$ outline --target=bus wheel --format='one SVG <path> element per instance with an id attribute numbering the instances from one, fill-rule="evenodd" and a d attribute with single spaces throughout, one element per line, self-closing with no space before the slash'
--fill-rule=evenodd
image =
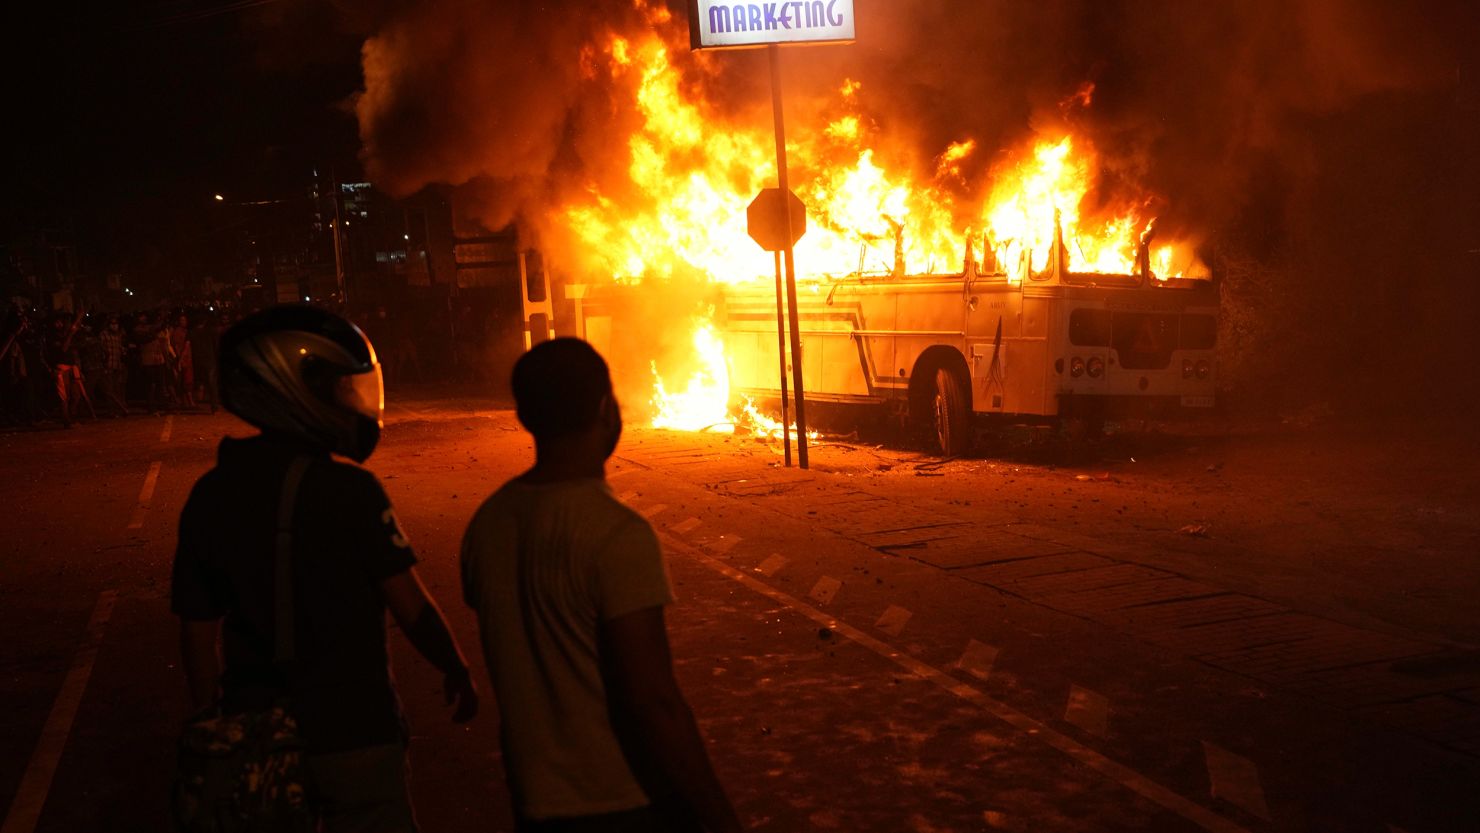
<path id="1" fill-rule="evenodd" d="M 936 369 L 934 405 L 934 422 L 940 450 L 945 457 L 957 457 L 966 454 L 970 449 L 972 438 L 971 416 L 964 387 L 957 373 L 945 368 Z"/>

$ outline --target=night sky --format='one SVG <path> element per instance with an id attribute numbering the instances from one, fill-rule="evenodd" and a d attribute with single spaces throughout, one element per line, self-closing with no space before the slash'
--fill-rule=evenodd
<path id="1" fill-rule="evenodd" d="M 360 82 L 355 22 L 326 3 L 204 1 L 125 4 L 112 8 L 61 9 L 49 4 L 28 4 L 9 31 L 4 57 L 10 120 L 1 225 L 6 237 L 40 226 L 68 229 L 98 267 L 147 272 L 195 246 L 216 192 L 246 201 L 300 193 L 313 168 L 331 165 L 354 176 L 357 143 L 354 119 L 342 106 Z"/>

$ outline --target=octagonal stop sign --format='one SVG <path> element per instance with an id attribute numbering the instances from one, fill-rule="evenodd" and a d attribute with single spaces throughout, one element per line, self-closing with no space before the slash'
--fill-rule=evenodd
<path id="1" fill-rule="evenodd" d="M 764 250 L 772 252 L 781 251 L 794 244 L 806 233 L 806 210 L 804 204 L 795 193 L 777 188 L 767 188 L 762 191 L 749 206 L 747 211 L 748 233 Z M 790 213 L 791 220 L 790 239 L 787 234 L 786 212 Z"/>

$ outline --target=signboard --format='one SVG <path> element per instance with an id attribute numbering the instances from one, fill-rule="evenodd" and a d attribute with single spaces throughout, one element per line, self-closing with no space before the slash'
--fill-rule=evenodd
<path id="1" fill-rule="evenodd" d="M 849 42 L 855 40 L 854 0 L 780 0 L 776 2 L 727 2 L 723 0 L 689 0 L 692 48 L 698 49 L 750 47 L 789 43 L 826 43 Z"/>
<path id="2" fill-rule="evenodd" d="M 763 190 L 749 206 L 747 212 L 748 233 L 764 250 L 772 252 L 782 251 L 793 245 L 805 234 L 807 225 L 805 206 L 793 191 L 784 192 L 777 188 L 768 188 Z M 787 224 L 787 212 L 790 212 L 790 228 Z"/>

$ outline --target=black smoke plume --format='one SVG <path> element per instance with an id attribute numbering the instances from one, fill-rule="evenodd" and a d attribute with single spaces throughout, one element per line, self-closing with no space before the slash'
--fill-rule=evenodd
<path id="1" fill-rule="evenodd" d="M 1356 398 L 1377 379 L 1434 391 L 1473 390 L 1474 381 L 1445 385 L 1433 374 L 1399 372 L 1426 357 L 1458 349 L 1459 308 L 1474 310 L 1480 260 L 1480 85 L 1473 44 L 1480 31 L 1480 5 L 1464 0 L 1395 3 L 1383 0 L 1064 0 L 1058 2 L 857 0 L 858 42 L 852 46 L 787 50 L 791 118 L 801 121 L 846 78 L 861 80 L 869 117 L 894 152 L 921 171 L 951 142 L 973 137 L 981 148 L 964 180 L 982 191 L 997 151 L 1067 126 L 1095 142 L 1104 168 L 1094 200 L 1110 201 L 1131 192 L 1156 195 L 1162 229 L 1203 238 L 1224 277 L 1230 327 L 1224 346 L 1225 375 L 1252 398 L 1273 392 L 1275 378 L 1301 381 L 1275 398 L 1343 394 Z M 452 186 L 464 221 L 495 227 L 517 221 L 536 243 L 551 211 L 593 181 L 612 194 L 628 163 L 622 139 L 634 125 L 629 90 L 616 89 L 591 67 L 592 55 L 614 34 L 659 29 L 669 40 L 688 89 L 749 126 L 767 118 L 764 60 L 756 53 L 689 54 L 684 3 L 655 1 L 490 3 L 473 0 L 428 0 L 391 10 L 363 47 L 365 89 L 356 102 L 366 166 L 374 182 L 397 194 L 436 184 Z M 1089 107 L 1063 104 L 1092 84 Z"/>

